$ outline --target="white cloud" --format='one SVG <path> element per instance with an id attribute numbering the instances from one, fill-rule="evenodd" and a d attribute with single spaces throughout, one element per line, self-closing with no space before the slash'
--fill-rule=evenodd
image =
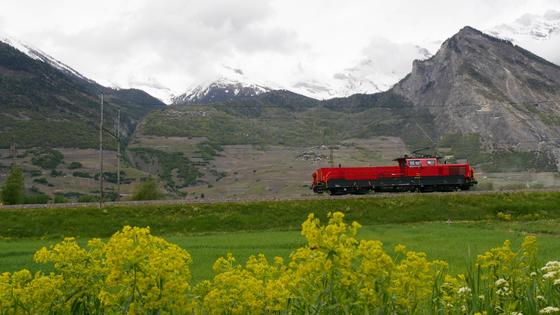
<path id="1" fill-rule="evenodd" d="M 550 61 L 560 65 L 560 10 L 549 10 L 540 14 L 531 14 L 527 13 L 512 21 L 498 25 L 488 30 L 488 32 L 494 35 L 508 39 L 520 46 L 526 48 Z"/>
<path id="2" fill-rule="evenodd" d="M 241 69 L 246 76 L 260 82 L 271 81 L 283 86 L 290 86 L 303 81 L 337 85 L 341 78 L 350 74 L 367 78 L 375 76 L 396 76 L 406 73 L 417 53 L 415 45 L 435 50 L 434 44 L 450 36 L 466 24 L 486 30 L 496 25 L 513 21 L 524 14 L 542 14 L 548 10 L 560 10 L 560 3 L 556 0 L 487 1 L 483 0 L 463 1 L 438 0 L 426 1 L 310 0 L 169 0 L 165 1 L 131 0 L 116 1 L 110 0 L 86 1 L 63 0 L 53 1 L 29 0 L 3 1 L 0 13 L 0 26 L 3 32 L 36 46 L 88 76 L 102 83 L 130 87 L 166 87 L 178 93 L 194 83 L 214 77 L 229 67 Z M 548 47 L 546 51 L 553 51 L 554 47 Z"/>

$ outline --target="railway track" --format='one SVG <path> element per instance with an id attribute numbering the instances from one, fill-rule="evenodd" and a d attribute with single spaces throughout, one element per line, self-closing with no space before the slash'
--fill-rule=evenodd
<path id="1" fill-rule="evenodd" d="M 469 191 L 447 192 L 434 192 L 418 193 L 414 192 L 388 193 L 373 193 L 362 195 L 345 195 L 333 196 L 325 194 L 321 195 L 317 195 L 301 196 L 297 197 L 293 196 L 270 196 L 255 198 L 215 198 L 193 199 L 154 200 L 146 201 L 128 201 L 106 202 L 102 205 L 107 206 L 133 205 L 143 206 L 156 205 L 196 204 L 217 203 L 263 202 L 270 201 L 295 201 L 318 200 L 370 199 L 371 198 L 397 198 L 415 195 L 444 195 L 455 194 L 470 195 L 493 194 L 500 194 L 526 192 L 560 192 L 560 189 L 535 189 L 515 190 L 493 191 Z M 0 210 L 5 209 L 40 209 L 73 208 L 99 206 L 98 202 L 91 202 L 87 203 L 62 203 L 7 205 L 0 205 Z"/>

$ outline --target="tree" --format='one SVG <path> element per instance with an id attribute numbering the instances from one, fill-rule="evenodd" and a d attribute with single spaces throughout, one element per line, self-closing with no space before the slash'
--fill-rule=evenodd
<path id="1" fill-rule="evenodd" d="M 162 194 L 159 189 L 159 185 L 156 179 L 150 178 L 149 179 L 137 185 L 132 196 L 131 200 L 156 200 L 161 198 Z"/>
<path id="2" fill-rule="evenodd" d="M 22 170 L 18 166 L 14 164 L 10 169 L 10 171 L 2 188 L 0 196 L 3 203 L 8 205 L 24 203 L 25 197 L 24 178 Z"/>

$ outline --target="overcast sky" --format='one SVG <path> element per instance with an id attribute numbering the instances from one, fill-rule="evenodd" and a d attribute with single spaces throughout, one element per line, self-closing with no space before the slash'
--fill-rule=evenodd
<path id="1" fill-rule="evenodd" d="M 550 10 L 560 10 L 560 0 L 477 0 L 461 1 L 439 0 L 418 1 L 298 0 L 192 0 L 128 1 L 102 0 L 88 1 L 2 0 L 0 7 L 0 35 L 13 37 L 35 46 L 102 84 L 125 87 L 148 85 L 166 87 L 177 93 L 198 82 L 211 79 L 225 72 L 227 68 L 241 69 L 246 76 L 254 80 L 273 82 L 281 86 L 290 86 L 301 80 L 329 81 L 342 71 L 349 69 L 374 56 L 377 66 L 411 68 L 411 57 L 398 48 L 417 45 L 428 48 L 432 54 L 440 43 L 467 24 L 483 30 L 514 21 L 525 14 L 541 15 Z"/>

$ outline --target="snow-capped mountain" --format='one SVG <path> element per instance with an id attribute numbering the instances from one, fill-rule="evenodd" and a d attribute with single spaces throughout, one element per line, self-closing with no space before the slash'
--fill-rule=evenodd
<path id="1" fill-rule="evenodd" d="M 560 11 L 549 10 L 542 14 L 526 14 L 520 17 L 511 23 L 501 24 L 487 30 L 486 32 L 496 37 L 508 40 L 517 45 L 523 47 L 552 62 L 560 65 L 560 50 L 557 48 L 560 47 Z"/>
<path id="2" fill-rule="evenodd" d="M 323 82 L 316 79 L 312 79 L 307 81 L 300 81 L 291 86 L 289 90 L 305 96 L 320 100 L 323 100 L 340 97 L 346 97 L 355 94 L 370 94 L 375 93 L 389 89 L 399 79 L 395 78 L 384 78 L 378 77 L 370 78 L 367 76 L 362 76 L 351 70 L 348 70 L 334 74 L 334 79 L 329 82 Z"/>
<path id="3" fill-rule="evenodd" d="M 143 90 L 163 101 L 167 104 L 188 104 L 216 102 L 258 95 L 273 90 L 286 89 L 305 96 L 317 99 L 328 99 L 338 97 L 345 97 L 356 93 L 367 94 L 388 90 L 410 70 L 412 60 L 429 58 L 428 51 L 418 46 L 389 43 L 372 42 L 372 46 L 366 53 L 363 59 L 358 61 L 355 65 L 334 72 L 326 77 L 304 76 L 305 78 L 281 85 L 269 82 L 262 83 L 248 78 L 242 70 L 223 65 L 217 71 L 218 79 L 206 81 L 190 87 L 183 93 L 172 90 L 163 85 L 154 78 L 131 78 L 126 86 Z M 11 38 L 0 39 L 34 59 L 43 61 L 72 76 L 95 83 L 87 78 L 69 66 L 57 60 L 39 49 Z M 119 90 L 122 86 L 108 82 L 114 89 Z M 378 49 L 390 44 L 390 49 Z M 391 51 L 389 55 L 385 51 Z"/>
<path id="4" fill-rule="evenodd" d="M 184 93 L 178 96 L 172 98 L 172 104 L 206 104 L 216 102 L 220 102 L 259 95 L 273 90 L 272 88 L 262 85 L 230 78 L 222 77 L 214 81 L 208 81 L 190 88 Z"/>
<path id="5" fill-rule="evenodd" d="M 0 42 L 5 43 L 18 50 L 33 59 L 44 62 L 79 81 L 98 86 L 97 82 L 83 75 L 71 67 L 58 60 L 41 50 L 11 37 L 6 37 L 4 38 L 0 38 Z M 171 90 L 149 79 L 145 81 L 138 81 L 132 82 L 131 88 L 138 89 L 144 91 L 167 104 L 170 104 L 173 94 Z M 130 88 L 124 88 L 115 84 L 109 84 L 111 90 L 118 91 L 127 90 Z"/>
<path id="6" fill-rule="evenodd" d="M 172 90 L 159 84 L 152 82 L 148 80 L 144 82 L 130 82 L 129 85 L 134 87 L 134 88 L 142 90 L 160 100 L 167 105 L 172 104 L 174 96 L 174 94 Z"/>
<path id="7" fill-rule="evenodd" d="M 299 81 L 287 89 L 300 94 L 317 99 L 328 99 L 338 97 L 346 97 L 355 94 L 370 94 L 388 90 L 408 73 L 412 67 L 413 60 L 423 60 L 432 56 L 427 49 L 417 45 L 407 44 L 398 44 L 382 39 L 377 39 L 367 48 L 365 57 L 354 65 L 337 72 L 333 74 L 331 78 L 312 79 Z"/>
<path id="8" fill-rule="evenodd" d="M 560 33 L 560 11 L 549 10 L 542 15 L 530 14 L 526 14 L 511 23 L 499 25 L 488 31 L 491 34 L 509 40 L 514 41 L 519 37 L 529 37 L 535 40 L 545 40 Z"/>
<path id="9" fill-rule="evenodd" d="M 289 88 L 290 91 L 309 97 L 320 100 L 329 99 L 336 97 L 336 91 L 329 83 L 320 81 L 316 79 L 310 79 L 308 80 L 298 81 Z"/>
<path id="10" fill-rule="evenodd" d="M 144 92 L 136 89 L 115 89 L 103 86 L 85 77 L 71 68 L 39 50 L 20 42 L 8 39 L 0 41 L 0 75 L 2 83 L 0 87 L 0 116 L 6 118 L 2 120 L 0 146 L 6 146 L 6 140 L 17 136 L 19 147 L 36 147 L 41 146 L 52 147 L 87 148 L 96 147 L 96 121 L 99 114 L 99 96 L 102 92 L 108 101 L 105 113 L 106 120 L 110 127 L 116 119 L 116 108 L 122 111 L 120 128 L 123 136 L 130 136 L 137 125 L 147 113 L 163 107 L 163 103 Z M 59 132 L 46 132 L 54 128 Z M 23 137 L 17 135 L 23 132 L 27 136 Z"/>
<path id="11" fill-rule="evenodd" d="M 389 43 L 390 50 L 380 49 L 385 42 L 381 43 L 375 42 L 372 48 L 366 51 L 366 56 L 354 65 L 334 73 L 331 77 L 321 78 L 313 76 L 282 86 L 269 82 L 261 84 L 247 78 L 241 70 L 225 67 L 230 72 L 216 80 L 203 83 L 190 88 L 184 93 L 171 99 L 173 104 L 202 104 L 229 100 L 241 97 L 255 96 L 273 90 L 286 90 L 319 100 L 323 100 L 340 97 L 345 97 L 355 94 L 371 94 L 388 90 L 411 70 L 413 60 L 423 60 L 432 56 L 427 49 L 416 45 Z"/>
<path id="12" fill-rule="evenodd" d="M 48 64 L 69 75 L 79 78 L 79 79 L 94 83 L 94 81 L 84 76 L 69 66 L 63 63 L 44 52 L 30 45 L 9 37 L 1 38 L 0 41 L 5 43 L 17 49 L 31 58 L 44 62 Z"/>

